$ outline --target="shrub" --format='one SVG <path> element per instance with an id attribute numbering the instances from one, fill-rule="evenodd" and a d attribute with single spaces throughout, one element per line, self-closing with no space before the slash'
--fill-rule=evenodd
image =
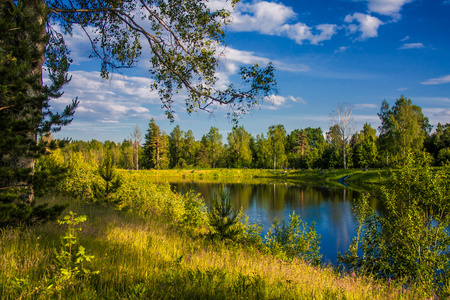
<path id="1" fill-rule="evenodd" d="M 386 179 L 377 196 L 383 203 L 384 211 L 382 216 L 378 216 L 368 207 L 367 196 L 360 200 L 357 205 L 357 212 L 360 234 L 353 242 L 348 253 L 338 257 L 342 269 L 387 279 L 402 281 L 408 284 L 417 284 L 422 287 L 425 295 L 429 296 L 433 294 L 433 290 L 444 298 L 450 297 L 450 268 L 449 264 L 450 250 L 450 237 L 448 229 L 450 224 L 450 181 L 448 168 L 435 170 L 431 169 L 427 157 L 414 157 L 411 153 L 407 156 L 405 165 L 399 172 L 393 173 Z"/>
<path id="2" fill-rule="evenodd" d="M 208 213 L 208 221 L 211 228 L 210 236 L 216 238 L 223 240 L 228 239 L 232 240 L 236 240 L 237 236 L 240 234 L 238 224 L 240 220 L 235 212 L 232 207 L 230 199 L 229 191 L 222 187 L 219 191 L 219 193 L 214 195 L 213 205 Z"/>
<path id="3" fill-rule="evenodd" d="M 265 243 L 272 253 L 276 255 L 282 255 L 289 259 L 297 258 L 298 257 L 315 265 L 320 265 L 322 255 L 318 253 L 320 249 L 320 237 L 315 230 L 315 225 L 314 221 L 309 228 L 293 211 L 288 223 L 283 219 L 280 223 L 276 218 L 274 221 L 265 239 Z"/>

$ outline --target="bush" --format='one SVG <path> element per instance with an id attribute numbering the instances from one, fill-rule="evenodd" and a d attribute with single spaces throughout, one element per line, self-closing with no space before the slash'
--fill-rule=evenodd
<path id="1" fill-rule="evenodd" d="M 288 225 L 283 218 L 280 225 L 280 223 L 276 218 L 274 221 L 271 228 L 267 234 L 265 241 L 266 246 L 270 249 L 273 254 L 285 256 L 286 258 L 291 259 L 299 257 L 300 258 L 315 265 L 320 265 L 322 255 L 318 253 L 320 249 L 319 242 L 320 244 L 320 237 L 315 230 L 315 222 L 308 228 L 306 223 L 304 223 L 294 211 L 289 219 Z"/>
<path id="2" fill-rule="evenodd" d="M 359 235 L 355 238 L 348 253 L 339 257 L 342 269 L 387 279 L 400 281 L 410 284 L 417 284 L 422 287 L 425 295 L 430 296 L 435 291 L 442 297 L 450 297 L 450 268 L 449 264 L 450 250 L 450 237 L 448 229 L 450 224 L 450 181 L 448 168 L 435 170 L 431 169 L 428 158 L 424 157 L 414 157 L 409 153 L 405 165 L 399 172 L 393 173 L 385 179 L 384 184 L 379 190 L 377 196 L 383 203 L 384 209 L 383 216 L 378 216 L 368 206 L 367 196 L 357 203 L 357 213 L 359 224 Z"/>

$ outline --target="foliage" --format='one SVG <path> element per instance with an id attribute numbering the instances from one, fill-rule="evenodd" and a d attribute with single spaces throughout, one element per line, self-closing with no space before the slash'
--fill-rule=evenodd
<path id="1" fill-rule="evenodd" d="M 103 179 L 105 185 L 98 185 L 95 181 L 93 184 L 93 188 L 95 196 L 98 200 L 103 201 L 109 204 L 113 204 L 117 205 L 119 203 L 115 203 L 112 200 L 112 193 L 115 193 L 121 185 L 121 179 L 116 170 L 110 153 L 107 153 L 101 165 L 99 166 L 97 171 L 99 176 Z"/>
<path id="2" fill-rule="evenodd" d="M 76 213 L 71 212 L 62 219 L 57 221 L 60 225 L 67 224 L 68 228 L 64 235 L 60 237 L 62 245 L 59 251 L 53 247 L 53 257 L 52 261 L 48 260 L 49 265 L 42 261 L 38 261 L 39 264 L 45 264 L 49 269 L 44 272 L 39 278 L 39 282 L 33 282 L 30 278 L 30 272 L 24 277 L 11 277 L 6 287 L 18 298 L 43 299 L 60 299 L 79 294 L 78 291 L 93 276 L 100 273 L 97 271 L 93 271 L 87 268 L 87 263 L 92 264 L 94 256 L 87 254 L 85 248 L 78 243 L 77 231 L 82 229 L 78 227 L 79 223 L 85 222 L 87 218 L 85 215 L 76 217 Z M 24 234 L 29 242 L 30 238 L 37 243 L 39 238 L 29 234 L 32 232 L 25 232 Z M 41 252 L 40 260 L 47 260 L 51 255 L 42 256 Z M 42 252 L 39 248 L 36 247 L 33 251 Z M 23 252 L 19 255 L 25 255 Z"/>
<path id="3" fill-rule="evenodd" d="M 144 219 L 135 213 L 118 213 L 110 207 L 86 204 L 71 200 L 69 210 L 76 208 L 88 216 L 89 222 L 84 222 L 80 242 L 88 248 L 90 254 L 95 256 L 90 269 L 100 271 L 98 275 L 93 275 L 87 280 L 82 280 L 69 291 L 45 291 L 49 282 L 44 282 L 43 278 L 52 272 L 54 248 L 63 232 L 60 227 L 52 224 L 38 226 L 21 231 L 16 229 L 0 229 L 0 298 L 5 300 L 26 299 L 114 299 L 119 296 L 123 299 L 305 299 L 310 299 L 312 295 L 319 299 L 345 299 L 349 300 L 374 299 L 420 299 L 413 289 L 404 290 L 401 286 L 375 281 L 369 278 L 354 276 L 341 276 L 329 267 L 315 267 L 298 260 L 286 261 L 237 244 L 213 243 L 207 240 L 192 238 L 167 226 L 166 221 L 153 214 Z M 17 284 L 21 287 L 13 287 L 14 277 L 18 278 Z"/>
<path id="4" fill-rule="evenodd" d="M 285 145 L 286 131 L 283 125 L 274 125 L 269 127 L 267 134 L 268 142 L 273 164 L 273 169 L 285 167 L 286 156 L 285 151 Z"/>
<path id="5" fill-rule="evenodd" d="M 412 104 L 412 100 L 401 96 L 390 109 L 386 100 L 383 101 L 380 112 L 378 115 L 381 121 L 381 125 L 379 128 L 380 134 L 379 138 L 382 146 L 381 148 L 384 152 L 386 156 L 386 165 L 405 164 L 406 155 L 410 151 L 416 153 L 422 151 L 424 140 L 429 134 L 431 127 L 429 124 L 428 118 L 424 116 L 420 107 Z"/>
<path id="6" fill-rule="evenodd" d="M 75 285 L 81 283 L 80 278 L 85 280 L 92 275 L 100 273 L 97 271 L 93 271 L 87 268 L 86 263 L 91 262 L 95 256 L 87 254 L 84 247 L 80 245 L 77 236 L 77 231 L 82 231 L 78 226 L 79 224 L 86 221 L 87 219 L 86 215 L 76 216 L 77 215 L 70 210 L 69 215 L 64 216 L 63 220 L 57 220 L 60 225 L 67 224 L 67 230 L 65 234 L 62 238 L 62 246 L 59 251 L 55 251 L 56 256 L 55 261 L 59 268 L 58 273 L 54 281 L 56 290 L 67 289 L 71 289 Z"/>
<path id="7" fill-rule="evenodd" d="M 192 236 L 196 229 L 203 227 L 207 225 L 207 211 L 206 206 L 203 199 L 200 194 L 196 194 L 192 191 L 190 191 L 183 196 L 182 201 L 184 205 L 183 209 L 185 209 L 181 215 L 179 223 L 181 228 L 188 232 Z"/>
<path id="8" fill-rule="evenodd" d="M 229 192 L 226 188 L 222 187 L 219 191 L 219 193 L 214 195 L 213 205 L 208 213 L 208 220 L 211 230 L 210 236 L 214 238 L 218 238 L 222 240 L 230 239 L 231 240 L 235 240 L 240 233 L 237 226 L 240 221 L 238 214 L 233 210 Z"/>
<path id="9" fill-rule="evenodd" d="M 265 238 L 265 243 L 272 253 L 284 256 L 290 259 L 299 258 L 314 265 L 320 265 L 322 255 L 319 253 L 320 247 L 320 237 L 315 230 L 315 225 L 314 223 L 309 227 L 293 212 L 289 219 L 288 225 L 284 219 L 280 223 L 276 218 Z"/>
<path id="10" fill-rule="evenodd" d="M 356 165 L 357 166 L 365 168 L 374 167 L 377 165 L 378 153 L 377 139 L 376 134 L 376 130 L 372 128 L 370 124 L 365 123 L 363 127 L 359 134 L 355 134 L 352 138 L 352 143 L 356 143 L 353 147 L 355 153 L 353 157 Z"/>
<path id="11" fill-rule="evenodd" d="M 443 297 L 448 297 L 450 293 L 449 286 L 450 271 L 449 260 L 450 238 L 448 230 L 450 223 L 450 179 L 448 175 L 448 169 L 433 170 L 429 165 L 429 158 L 425 156 L 415 156 L 410 152 L 405 161 L 405 166 L 397 173 L 392 173 L 385 181 L 381 188 L 378 196 L 383 202 L 385 210 L 382 216 L 378 216 L 368 209 L 367 198 L 363 198 L 358 207 L 358 216 L 360 227 L 358 237 L 354 240 L 349 252 L 340 258 L 345 268 L 377 277 L 402 281 L 408 284 L 416 283 L 423 287 L 425 293 L 428 294 L 435 290 Z"/>
<path id="12" fill-rule="evenodd" d="M 228 161 L 228 165 L 236 168 L 249 167 L 252 162 L 252 155 L 250 147 L 250 143 L 251 135 L 245 130 L 243 126 L 234 126 L 231 132 L 227 136 L 228 146 L 227 144 Z"/>
<path id="13" fill-rule="evenodd" d="M 145 136 L 145 141 L 143 147 L 142 167 L 146 169 L 165 169 L 169 167 L 169 159 L 168 155 L 169 147 L 168 142 L 165 134 L 161 132 L 160 128 L 156 124 L 153 118 L 152 118 L 149 124 L 149 127 Z"/>
<path id="14" fill-rule="evenodd" d="M 1 221 L 2 225 L 15 225 L 22 223 L 42 222 L 48 219 L 54 219 L 55 212 L 60 211 L 60 207 L 55 206 L 47 210 L 43 207 L 34 207 L 34 186 L 39 185 L 39 179 L 34 177 L 34 159 L 46 153 L 48 148 L 56 148 L 56 144 L 47 139 L 43 139 L 38 143 L 37 136 L 46 138 L 53 132 L 59 131 L 61 127 L 70 123 L 77 103 L 76 99 L 59 114 L 50 108 L 49 102 L 51 98 L 57 98 L 61 96 L 60 88 L 70 80 L 66 75 L 69 65 L 66 48 L 60 46 L 61 38 L 45 30 L 44 25 L 47 20 L 40 5 L 34 10 L 30 8 L 31 3 L 23 1 L 7 1 L 0 2 L 0 148 L 0 204 L 3 216 Z M 42 85 L 41 70 L 44 64 L 49 73 L 49 85 Z M 41 46 L 50 41 L 54 46 L 46 48 Z"/>

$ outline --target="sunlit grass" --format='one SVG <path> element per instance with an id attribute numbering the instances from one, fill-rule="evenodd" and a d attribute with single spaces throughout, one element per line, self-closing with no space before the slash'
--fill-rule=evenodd
<path id="1" fill-rule="evenodd" d="M 71 203 L 67 211 L 72 210 L 79 215 L 86 214 L 89 220 L 81 225 L 80 242 L 95 258 L 89 268 L 93 270 L 99 270 L 99 274 L 83 280 L 77 285 L 60 292 L 46 293 L 42 292 L 48 287 L 50 278 L 55 275 L 54 251 L 60 247 L 60 236 L 64 234 L 65 228 L 52 223 L 25 230 L 9 229 L 0 231 L 0 299 L 21 299 L 47 298 L 49 294 L 53 298 L 92 299 L 413 299 L 417 298 L 412 290 L 404 291 L 401 287 L 354 276 L 341 276 L 329 267 L 314 267 L 299 260 L 285 261 L 270 256 L 248 246 L 232 245 L 225 242 L 215 242 L 202 238 L 191 238 L 167 226 L 168 222 L 160 217 L 152 216 L 144 219 L 133 214 L 118 212 L 104 206 Z"/>
<path id="2" fill-rule="evenodd" d="M 224 180 L 229 183 L 266 183 L 274 181 L 287 181 L 291 180 L 300 181 L 317 181 L 333 183 L 345 175 L 349 175 L 348 181 L 360 183 L 379 183 L 381 178 L 386 175 L 387 171 L 379 169 L 364 170 L 360 169 L 320 169 L 290 170 L 248 169 L 217 169 L 195 170 L 183 170 L 174 169 L 170 170 L 144 170 L 146 176 L 153 177 L 157 181 L 169 180 L 174 178 L 178 181 L 187 180 L 201 180 L 209 182 L 223 182 Z"/>

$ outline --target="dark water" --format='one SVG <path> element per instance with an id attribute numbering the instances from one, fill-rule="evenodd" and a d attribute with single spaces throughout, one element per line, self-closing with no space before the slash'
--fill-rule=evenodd
<path id="1" fill-rule="evenodd" d="M 342 188 L 296 184 L 273 183 L 275 184 L 224 184 L 230 190 L 230 197 L 236 209 L 242 208 L 244 212 L 252 223 L 260 223 L 263 227 L 263 236 L 267 233 L 275 218 L 288 220 L 293 211 L 305 222 L 309 225 L 315 222 L 316 230 L 321 236 L 321 252 L 323 256 L 323 262 L 336 264 L 337 253 L 347 251 L 352 240 L 356 233 L 356 223 L 352 209 L 353 201 L 361 196 L 361 192 L 343 187 Z M 218 192 L 222 184 L 199 182 L 179 182 L 171 184 L 176 191 L 183 193 L 192 190 L 202 194 L 208 207 L 211 205 L 214 194 Z M 376 202 L 371 204 L 376 207 Z"/>

